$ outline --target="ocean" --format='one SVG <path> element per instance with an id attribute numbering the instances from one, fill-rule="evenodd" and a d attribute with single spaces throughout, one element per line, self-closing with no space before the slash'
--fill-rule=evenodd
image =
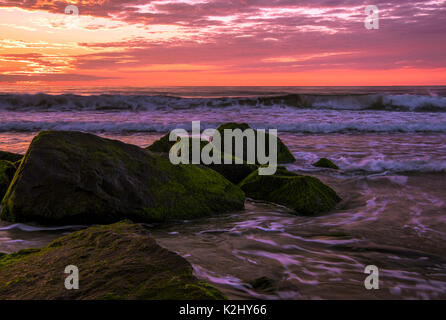
<path id="1" fill-rule="evenodd" d="M 193 266 L 197 276 L 215 285 L 231 298 L 305 299 L 380 298 L 400 299 L 407 298 L 446 299 L 446 86 L 432 87 L 179 87 L 149 88 L 27 87 L 23 89 L 0 87 L 0 150 L 24 153 L 33 137 L 41 130 L 70 130 L 83 131 L 145 147 L 169 131 L 178 128 L 191 129 L 191 121 L 201 121 L 201 128 L 216 128 L 223 122 L 248 122 L 253 128 L 276 129 L 298 161 L 286 167 L 296 172 L 315 176 L 334 188 L 344 201 L 332 212 L 311 217 L 293 215 L 284 207 L 248 200 L 244 211 L 196 221 L 186 221 L 153 227 L 152 234 L 161 245 L 184 256 Z M 0 222 L 0 252 L 12 252 L 23 248 L 43 246 L 56 237 L 80 227 L 49 228 L 42 226 Z M 375 264 L 380 270 L 380 289 L 371 291 L 364 289 L 364 267 Z M 274 284 L 274 290 L 260 293 L 248 285 L 249 280 L 267 276 Z M 316 168 L 311 164 L 323 157 L 329 158 L 340 167 L 339 171 Z"/>

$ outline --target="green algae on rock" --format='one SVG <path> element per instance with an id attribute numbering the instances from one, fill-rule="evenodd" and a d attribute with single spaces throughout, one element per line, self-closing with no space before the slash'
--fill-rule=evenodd
<path id="1" fill-rule="evenodd" d="M 278 136 L 277 139 L 277 163 L 282 163 L 282 164 L 295 162 L 296 160 L 286 145 L 282 141 Z M 224 144 L 224 130 L 231 130 L 240 129 L 242 132 L 248 129 L 252 129 L 248 124 L 244 123 L 226 123 L 217 128 L 217 130 L 222 136 L 222 147 Z M 266 131 L 265 138 L 265 149 L 268 153 L 269 147 L 269 135 Z M 247 156 L 246 158 L 248 147 L 245 139 L 243 149 L 244 159 L 246 162 Z M 232 154 L 235 154 L 235 148 L 233 147 Z M 257 151 L 257 140 L 255 144 Z M 257 130 L 254 130 L 256 134 L 257 134 Z"/>
<path id="2" fill-rule="evenodd" d="M 0 151 L 0 160 L 6 160 L 11 162 L 15 162 L 22 159 L 23 157 L 23 155 L 4 151 Z"/>
<path id="3" fill-rule="evenodd" d="M 48 131 L 41 133 L 34 138 L 2 202 L 1 219 L 13 222 L 25 222 L 32 221 L 51 224 L 76 223 L 82 224 L 95 223 L 111 223 L 127 218 L 144 222 L 163 221 L 173 219 L 191 219 L 229 211 L 241 210 L 244 206 L 244 192 L 213 170 L 193 165 L 174 165 L 166 158 L 133 145 L 102 138 L 89 134 L 77 132 Z"/>
<path id="4" fill-rule="evenodd" d="M 45 248 L 23 250 L 12 254 L 0 255 L 0 299 L 17 299 L 21 300 L 36 299 L 48 300 L 59 299 L 78 299 L 95 300 L 112 299 L 127 300 L 206 300 L 225 299 L 223 294 L 211 286 L 197 279 L 193 274 L 192 266 L 182 257 L 161 247 L 149 235 L 147 230 L 140 225 L 123 221 L 111 225 L 91 227 L 57 239 Z M 75 265 L 79 271 L 79 290 L 65 290 L 64 281 L 67 276 L 64 272 L 67 265 Z"/>
<path id="5" fill-rule="evenodd" d="M 194 145 L 198 145 L 199 146 L 198 163 L 195 164 L 201 164 L 201 151 L 202 153 L 204 147 L 208 145 L 209 145 L 209 141 L 194 137 L 183 137 L 178 139 L 178 143 L 177 141 L 172 147 L 173 152 L 179 157 L 181 157 L 183 149 L 187 150 L 188 156 L 189 157 L 185 156 L 186 157 L 189 164 L 193 164 L 193 157 Z"/>
<path id="6" fill-rule="evenodd" d="M 292 172 L 288 171 L 283 167 L 278 167 L 276 174 L 268 176 L 266 175 L 262 176 L 256 171 L 243 180 L 239 185 L 248 197 L 259 200 L 263 200 L 283 205 L 295 210 L 298 214 L 313 215 L 331 210 L 341 200 L 334 190 L 329 187 L 316 178 L 308 176 L 302 176 Z"/>
<path id="7" fill-rule="evenodd" d="M 224 150 L 217 151 L 221 154 L 221 163 L 204 164 L 209 168 L 215 170 L 227 179 L 235 184 L 239 183 L 246 177 L 257 169 L 258 162 L 256 160 L 256 164 L 247 164 L 247 144 L 245 140 L 243 148 L 244 158 L 241 160 L 245 163 L 236 164 L 235 161 L 231 164 L 225 164 L 223 159 L 224 155 Z M 150 151 L 168 154 L 174 145 L 179 145 L 179 142 L 175 142 L 169 141 L 169 132 L 146 149 Z M 277 147 L 278 151 L 277 158 L 277 163 L 290 163 L 295 162 L 295 158 L 284 143 L 277 137 Z M 248 129 L 252 129 L 247 123 L 226 123 L 219 126 L 217 130 L 222 136 L 221 147 L 223 150 L 224 142 L 224 129 L 232 130 L 239 129 L 243 131 Z M 191 141 L 199 138 L 189 138 L 189 162 L 192 162 L 192 146 Z M 212 143 L 205 140 L 200 140 L 200 150 Z M 269 134 L 266 132 L 266 151 L 269 147 Z M 232 151 L 232 158 L 234 161 L 235 148 Z"/>
<path id="8" fill-rule="evenodd" d="M 0 160 L 0 200 L 2 199 L 8 189 L 13 178 L 14 174 L 16 171 L 16 166 L 12 163 L 9 161 L 4 160 Z"/>
<path id="9" fill-rule="evenodd" d="M 227 164 L 221 163 L 223 164 L 213 164 L 206 166 L 211 169 L 214 170 L 233 183 L 238 184 L 245 178 L 253 172 L 257 170 L 258 166 L 244 163 L 245 164 Z"/>
<path id="10" fill-rule="evenodd" d="M 320 160 L 315 163 L 313 163 L 313 166 L 318 167 L 334 169 L 338 170 L 340 168 L 336 165 L 330 160 L 326 158 L 321 158 Z"/>
<path id="11" fill-rule="evenodd" d="M 224 164 L 223 161 L 223 153 L 221 156 L 221 164 L 210 164 L 205 166 L 217 172 L 230 181 L 235 184 L 237 184 L 240 182 L 251 173 L 257 170 L 257 166 L 244 163 L 245 164 Z M 169 134 L 167 134 L 160 139 L 156 141 L 150 146 L 145 149 L 148 150 L 164 154 L 165 157 L 167 157 L 172 147 L 176 145 L 179 147 L 181 142 L 173 142 L 169 141 Z M 199 139 L 197 138 L 192 138 L 188 137 L 189 145 L 189 163 L 192 163 L 192 143 L 193 139 Z M 200 151 L 202 151 L 204 147 L 212 143 L 208 141 L 200 139 Z M 211 151 L 211 155 L 213 154 Z M 203 165 L 203 163 L 199 163 Z"/>
<path id="12" fill-rule="evenodd" d="M 169 152 L 173 146 L 178 142 L 174 141 L 170 141 L 169 138 L 170 133 L 168 133 L 162 137 L 158 140 L 157 140 L 151 145 L 147 147 L 146 146 L 146 150 L 159 153 L 169 153 Z"/>

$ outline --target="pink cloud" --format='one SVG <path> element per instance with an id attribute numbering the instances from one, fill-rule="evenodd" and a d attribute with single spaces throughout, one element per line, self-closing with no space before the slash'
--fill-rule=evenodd
<path id="1" fill-rule="evenodd" d="M 96 53 L 72 56 L 71 68 L 81 73 L 95 70 L 167 64 L 214 65 L 219 67 L 215 72 L 251 73 L 260 72 L 291 72 L 330 69 L 386 70 L 396 68 L 416 68 L 420 69 L 439 68 L 446 66 L 446 37 L 446 1 L 395 1 L 376 0 L 373 4 L 379 7 L 381 13 L 380 30 L 366 30 L 364 26 L 364 9 L 368 2 L 351 0 L 338 1 L 324 0 L 305 1 L 283 0 L 272 1 L 268 0 L 238 1 L 217 0 L 199 1 L 137 1 L 97 0 L 74 2 L 79 6 L 80 14 L 112 19 L 128 24 L 138 24 L 146 27 L 148 35 L 152 26 L 161 24 L 181 27 L 185 37 L 180 34 L 165 41 L 136 36 L 120 41 L 86 42 L 78 43 L 81 47 L 96 49 Z M 67 5 L 67 1 L 1 1 L 0 7 L 17 7 L 30 10 L 42 10 L 60 14 Z M 100 24 L 89 29 L 101 29 Z"/>

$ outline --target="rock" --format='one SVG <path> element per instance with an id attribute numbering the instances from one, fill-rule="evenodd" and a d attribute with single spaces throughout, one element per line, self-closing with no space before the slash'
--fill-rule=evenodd
<path id="1" fill-rule="evenodd" d="M 223 134 L 225 129 L 233 130 L 238 129 L 244 131 L 248 129 L 253 129 L 246 123 L 226 123 L 221 125 L 216 129 L 221 133 L 219 134 Z"/>
<path id="2" fill-rule="evenodd" d="M 0 160 L 6 160 L 11 162 L 15 162 L 22 159 L 23 157 L 23 155 L 13 153 L 4 151 L 0 151 Z"/>
<path id="3" fill-rule="evenodd" d="M 20 168 L 19 167 L 21 163 L 23 158 L 17 161 L 13 162 L 13 164 L 16 168 Z"/>
<path id="4" fill-rule="evenodd" d="M 296 160 L 286 145 L 282 141 L 278 136 L 277 139 L 277 163 L 282 163 L 282 164 L 295 162 Z M 224 147 L 224 140 L 223 136 L 225 128 L 230 130 L 239 129 L 243 131 L 247 129 L 252 129 L 249 125 L 245 123 L 227 123 L 222 125 L 217 129 L 220 133 L 222 137 L 222 150 Z M 269 150 L 269 135 L 268 133 L 265 134 L 266 144 L 265 150 Z M 244 154 L 244 159 L 242 160 L 247 160 L 246 153 L 247 155 L 247 145 L 245 141 L 243 150 Z M 235 155 L 235 148 L 233 148 L 233 155 Z M 257 140 L 256 142 L 256 151 L 257 149 Z"/>
<path id="5" fill-rule="evenodd" d="M 4 160 L 0 160 L 0 199 L 2 199 L 6 192 L 9 187 L 15 172 L 16 172 L 16 168 L 14 164 L 9 161 Z"/>
<path id="6" fill-rule="evenodd" d="M 241 164 L 224 164 L 223 161 L 223 156 L 220 164 L 212 164 L 205 166 L 217 172 L 230 181 L 235 184 L 239 183 L 246 177 L 257 169 L 257 165 Z M 155 143 L 145 149 L 155 152 L 163 153 L 165 157 L 168 157 L 168 154 L 173 146 L 181 142 L 169 142 L 169 134 L 167 134 L 160 139 L 155 142 Z M 192 163 L 192 140 L 197 138 L 189 138 L 189 162 Z M 210 143 L 205 140 L 200 140 L 200 150 Z"/>
<path id="7" fill-rule="evenodd" d="M 237 185 L 245 178 L 253 172 L 257 170 L 258 166 L 257 165 L 243 164 L 225 164 L 213 164 L 206 166 L 211 169 L 214 170 L 233 183 Z"/>
<path id="8" fill-rule="evenodd" d="M 190 164 L 192 164 L 193 146 L 193 144 L 199 142 L 200 150 L 200 160 L 201 158 L 201 152 L 205 146 L 209 144 L 209 141 L 193 137 L 188 137 L 186 138 L 184 137 L 180 139 L 172 146 L 176 148 L 178 152 L 177 151 L 178 156 L 181 156 L 182 146 L 183 145 L 187 143 L 189 151 L 189 157 L 188 159 Z M 198 163 L 196 164 L 200 164 L 202 163 Z"/>
<path id="9" fill-rule="evenodd" d="M 153 152 L 162 153 L 166 153 L 168 154 L 173 145 L 174 145 L 178 142 L 173 141 L 169 141 L 169 137 L 170 133 L 168 133 L 165 135 L 148 147 L 145 149 Z"/>
<path id="10" fill-rule="evenodd" d="M 239 183 L 250 174 L 258 169 L 258 166 L 253 164 L 248 164 L 245 162 L 241 164 L 235 164 L 235 157 L 232 157 L 232 164 L 224 164 L 224 153 L 219 152 L 221 161 L 221 163 L 217 164 L 212 163 L 204 166 L 217 172 L 227 179 L 233 183 L 237 185 Z M 211 142 L 203 142 L 202 140 L 201 150 L 206 146 L 213 143 Z"/>
<path id="11" fill-rule="evenodd" d="M 225 299 L 224 295 L 216 289 L 194 277 L 192 267 L 184 258 L 159 246 L 142 226 L 123 221 L 112 225 L 91 227 L 57 239 L 45 248 L 24 250 L 12 254 L 0 255 L 0 299 L 29 300 L 79 299 L 96 300 L 108 299 L 131 300 L 206 300 Z M 79 271 L 79 290 L 67 290 L 64 285 L 65 279 L 70 275 L 63 272 L 68 265 L 75 265 Z"/>
<path id="12" fill-rule="evenodd" d="M 246 161 L 247 146 L 245 144 L 244 149 L 244 164 L 224 164 L 222 159 L 221 164 L 217 164 L 205 165 L 208 167 L 218 172 L 227 179 L 235 184 L 239 183 L 246 177 L 257 169 L 257 165 L 251 164 L 247 164 Z M 168 154 L 171 149 L 177 142 L 173 142 L 169 141 L 169 133 L 145 149 L 155 152 L 165 153 Z M 277 159 L 278 163 L 290 163 L 295 162 L 295 158 L 284 143 L 278 137 L 277 149 L 278 147 L 278 152 Z M 243 131 L 252 127 L 245 123 L 224 123 L 217 129 L 223 136 L 225 128 L 230 130 L 239 129 Z M 202 140 L 200 149 L 202 149 L 210 142 Z M 266 134 L 267 145 L 265 150 L 268 150 L 268 143 L 269 135 Z M 224 141 L 222 141 L 222 149 L 224 148 Z M 235 148 L 233 151 L 233 156 L 235 153 Z M 191 147 L 191 143 L 189 143 L 190 149 Z M 221 150 L 222 154 L 225 151 Z M 190 163 L 192 158 L 190 157 Z"/>
<path id="13" fill-rule="evenodd" d="M 318 167 L 334 169 L 339 169 L 339 167 L 333 163 L 333 162 L 326 158 L 321 158 L 320 160 L 315 163 L 313 163 L 313 166 Z"/>
<path id="14" fill-rule="evenodd" d="M 311 215 L 328 211 L 332 209 L 341 200 L 334 190 L 324 184 L 316 178 L 308 176 L 302 176 L 292 172 L 287 171 L 284 167 L 278 167 L 276 174 L 268 176 L 260 176 L 257 171 L 253 173 L 246 178 L 239 184 L 242 190 L 247 194 L 245 195 L 254 199 L 263 200 L 283 205 L 295 210 L 298 214 Z"/>
<path id="15" fill-rule="evenodd" d="M 248 283 L 255 291 L 265 293 L 270 293 L 274 292 L 275 281 L 267 277 L 263 276 L 263 277 L 258 278 L 248 282 Z"/>
<path id="16" fill-rule="evenodd" d="M 80 224 L 101 223 L 111 223 L 127 218 L 143 222 L 164 221 L 174 219 L 191 219 L 229 211 L 241 210 L 244 206 L 244 193 L 238 188 L 213 170 L 193 165 L 174 165 L 166 158 L 135 146 L 112 140 L 102 138 L 89 134 L 77 132 L 48 131 L 41 133 L 34 138 L 2 202 L 1 219 L 13 222 L 27 222 L 32 221 L 50 224 L 76 223 Z"/>

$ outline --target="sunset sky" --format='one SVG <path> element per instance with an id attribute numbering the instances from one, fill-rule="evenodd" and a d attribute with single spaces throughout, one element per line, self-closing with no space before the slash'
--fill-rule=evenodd
<path id="1" fill-rule="evenodd" d="M 446 85 L 446 0 L 417 1 L 297 0 L 182 0 L 176 1 L 102 0 L 60 1 L 38 0 L 0 0 L 0 85 L 22 86 L 38 84 L 97 86 L 260 85 Z M 364 27 L 365 7 L 372 4 L 379 8 L 380 30 L 369 30 Z M 65 13 L 65 8 L 70 4 L 78 6 L 79 15 L 77 19 Z"/>

